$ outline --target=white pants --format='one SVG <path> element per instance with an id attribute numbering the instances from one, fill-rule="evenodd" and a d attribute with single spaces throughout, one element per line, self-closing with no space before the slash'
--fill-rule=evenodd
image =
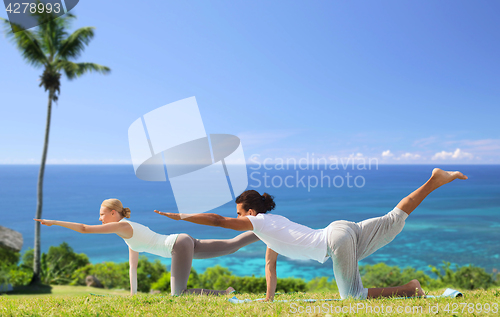
<path id="1" fill-rule="evenodd" d="M 393 240 L 398 233 L 403 229 L 408 214 L 397 208 L 395 208 L 384 216 L 369 219 L 356 223 L 342 220 L 333 222 L 327 227 L 327 238 L 328 254 L 332 259 L 334 276 L 342 299 L 349 297 L 360 299 L 366 299 L 368 294 L 368 289 L 363 287 L 358 267 L 358 262 Z"/>

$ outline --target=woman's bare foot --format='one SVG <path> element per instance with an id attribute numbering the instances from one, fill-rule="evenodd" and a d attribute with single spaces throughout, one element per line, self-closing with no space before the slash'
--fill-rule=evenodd
<path id="1" fill-rule="evenodd" d="M 415 280 L 412 280 L 404 286 L 407 286 L 408 288 L 407 296 L 409 297 L 418 296 L 424 296 L 425 294 L 425 293 L 421 287 L 420 283 L 418 280 L 414 279 Z"/>
<path id="2" fill-rule="evenodd" d="M 445 171 L 441 169 L 437 168 L 434 168 L 432 172 L 431 180 L 435 181 L 439 187 L 450 182 L 456 179 L 460 179 L 465 180 L 469 178 L 462 173 L 458 171 Z"/>

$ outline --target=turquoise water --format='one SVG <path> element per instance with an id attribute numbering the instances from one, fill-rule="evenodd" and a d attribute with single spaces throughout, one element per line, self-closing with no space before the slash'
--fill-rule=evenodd
<path id="1" fill-rule="evenodd" d="M 444 260 L 461 265 L 472 264 L 483 267 L 490 273 L 494 268 L 500 269 L 500 166 L 466 165 L 462 166 L 438 166 L 445 169 L 460 170 L 469 176 L 469 180 L 452 182 L 433 193 L 408 217 L 404 230 L 393 241 L 364 260 L 360 264 L 373 264 L 381 262 L 402 267 L 410 266 L 430 273 L 427 265 L 440 265 Z M 337 170 L 297 169 L 279 170 L 249 169 L 249 189 L 268 192 L 276 197 L 277 208 L 273 212 L 313 228 L 323 228 L 333 221 L 341 219 L 355 221 L 380 216 L 389 211 L 404 197 L 427 180 L 433 167 L 424 165 L 380 165 L 369 170 L 361 170 L 350 168 Z M 132 211 L 132 220 L 148 226 L 154 231 L 165 234 L 184 232 L 201 239 L 234 237 L 238 232 L 226 229 L 203 226 L 173 220 L 154 214 L 152 210 L 177 211 L 175 201 L 168 182 L 148 182 L 137 179 L 131 166 L 93 166 L 49 165 L 46 169 L 43 218 L 94 224 L 98 224 L 100 202 L 107 198 L 120 198 Z M 36 207 L 36 189 L 38 166 L 22 165 L 0 165 L 0 225 L 22 232 L 24 239 L 23 251 L 33 246 L 34 218 Z M 58 245 L 64 241 L 68 242 L 76 252 L 87 254 L 93 263 L 108 261 L 128 261 L 128 248 L 121 238 L 113 235 L 83 235 L 64 228 L 42 226 L 42 251 L 46 252 L 51 245 Z M 199 271 L 217 264 L 228 267 L 236 275 L 264 275 L 265 245 L 259 241 L 229 256 L 213 259 L 192 261 L 194 268 Z M 295 261 L 280 256 L 278 260 L 278 276 L 310 279 L 316 276 L 332 276 L 331 259 L 323 264 L 312 261 Z M 212 211 L 225 216 L 235 216 L 235 204 L 231 202 Z M 314 186 L 314 178 L 324 177 L 323 186 L 307 187 L 308 176 Z M 170 260 L 148 255 L 152 259 L 158 259 L 170 266 Z M 337 176 L 335 186 L 330 182 L 328 188 L 326 176 L 332 179 Z M 288 177 L 288 187 L 278 183 Z M 302 176 L 304 183 L 296 183 Z"/>

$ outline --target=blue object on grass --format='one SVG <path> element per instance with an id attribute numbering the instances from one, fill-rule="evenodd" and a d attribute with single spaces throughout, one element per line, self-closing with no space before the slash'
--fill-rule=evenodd
<path id="1" fill-rule="evenodd" d="M 460 292 L 456 290 L 449 288 L 447 288 L 442 295 L 437 296 L 429 295 L 425 297 L 428 298 L 432 298 L 449 297 L 455 298 L 458 297 L 463 297 L 463 294 Z"/>

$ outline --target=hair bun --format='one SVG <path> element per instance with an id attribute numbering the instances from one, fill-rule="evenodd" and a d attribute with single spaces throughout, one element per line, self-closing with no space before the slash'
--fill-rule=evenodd
<path id="1" fill-rule="evenodd" d="M 276 205 L 274 201 L 274 196 L 267 194 L 269 193 L 264 193 L 262 196 L 262 200 L 266 211 L 270 211 L 274 209 Z"/>
<path id="2" fill-rule="evenodd" d="M 242 208 L 247 211 L 251 209 L 255 210 L 258 213 L 265 213 L 274 209 L 276 205 L 274 201 L 274 197 L 266 193 L 261 194 L 254 190 L 246 190 L 235 199 L 236 204 L 242 204 Z"/>
<path id="3" fill-rule="evenodd" d="M 130 218 L 131 210 L 128 208 L 123 208 L 122 211 L 122 215 L 126 218 Z"/>

